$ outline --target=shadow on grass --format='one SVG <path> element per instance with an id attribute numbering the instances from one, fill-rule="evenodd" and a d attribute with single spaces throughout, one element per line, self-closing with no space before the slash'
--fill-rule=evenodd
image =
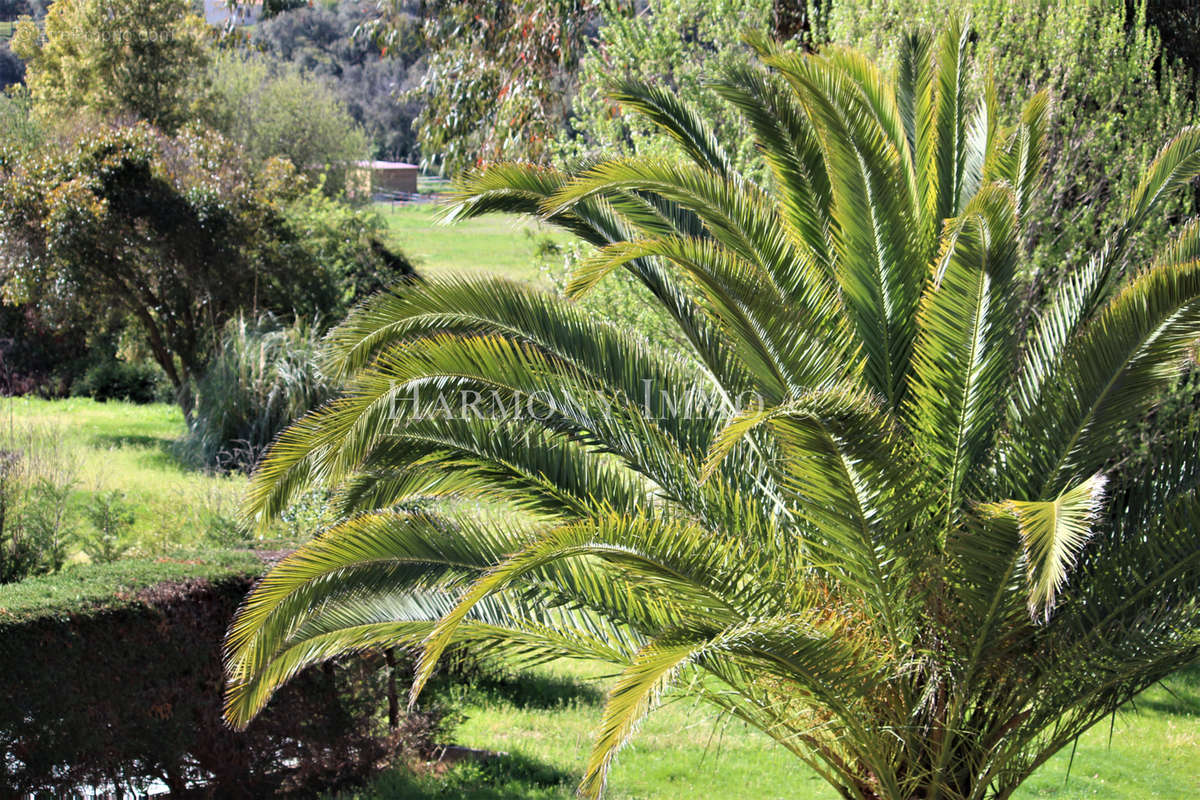
<path id="1" fill-rule="evenodd" d="M 464 762 L 456 765 L 443 775 L 417 775 L 403 769 L 385 773 L 365 789 L 337 796 L 338 800 L 382 800 L 386 798 L 404 798 L 408 800 L 430 800 L 434 798 L 460 798 L 468 800 L 566 800 L 573 797 L 578 777 L 521 755 L 502 755 L 485 762 Z"/>
<path id="2" fill-rule="evenodd" d="M 471 677 L 464 700 L 482 705 L 506 704 L 523 709 L 550 710 L 582 705 L 599 705 L 603 699 L 603 693 L 595 686 L 587 682 L 568 677 L 549 675 L 534 671 L 517 673 L 485 674 Z M 456 688 L 462 689 L 462 685 L 446 684 L 445 688 L 453 693 Z"/>
<path id="3" fill-rule="evenodd" d="M 97 434 L 91 437 L 91 444 L 98 448 L 136 447 L 147 449 L 156 449 L 173 456 L 177 445 L 175 440 L 155 436 L 131 434 Z"/>
<path id="4" fill-rule="evenodd" d="M 184 450 L 179 439 L 133 434 L 122 435 L 112 434 L 97 434 L 91 437 L 90 445 L 98 449 L 136 448 L 146 451 L 144 457 L 150 459 L 157 465 L 175 468 L 187 472 L 204 472 L 203 468 L 191 457 Z"/>
<path id="5" fill-rule="evenodd" d="M 1165 714 L 1189 716 L 1200 716 L 1200 665 L 1194 665 L 1178 672 L 1162 682 L 1154 694 L 1141 696 L 1135 702 L 1135 707 L 1140 710 L 1150 710 Z"/>

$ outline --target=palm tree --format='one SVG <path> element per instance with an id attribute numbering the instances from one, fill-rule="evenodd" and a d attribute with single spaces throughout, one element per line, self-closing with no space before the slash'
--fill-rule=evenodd
<path id="1" fill-rule="evenodd" d="M 567 294 L 581 295 L 616 268 L 630 271 L 673 323 L 684 354 L 603 321 L 556 292 L 485 276 L 438 278 L 403 287 L 359 307 L 328 341 L 330 370 L 347 382 L 344 396 L 292 426 L 275 444 L 253 480 L 248 509 L 267 522 L 309 485 L 334 488 L 341 521 L 275 567 L 252 593 L 229 632 L 227 717 L 244 726 L 278 686 L 307 666 L 351 651 L 408 644 L 421 650 L 411 695 L 414 701 L 445 650 L 460 647 L 526 664 L 568 657 L 608 662 L 618 669 L 580 789 L 600 796 L 615 755 L 666 692 L 690 693 L 762 730 L 849 798 L 1004 799 L 1046 759 L 1147 687 L 1200 657 L 1200 510 L 1193 445 L 1165 446 L 1148 474 L 1115 469 L 1125 428 L 1143 417 L 1189 361 L 1200 332 L 1200 224 L 1191 221 L 1148 263 L 1131 263 L 1131 241 L 1142 223 L 1200 171 L 1200 129 L 1185 129 L 1152 161 L 1109 245 L 1056 285 L 1028 268 L 1021 242 L 1038 189 L 1048 97 L 1034 95 L 1012 128 L 999 124 L 993 92 L 970 94 L 967 32 L 954 22 L 938 37 L 911 34 L 902 40 L 894 79 L 851 49 L 804 56 L 758 40 L 759 63 L 728 72 L 715 89 L 745 116 L 770 175 L 764 183 L 742 175 L 702 120 L 665 89 L 622 84 L 615 98 L 651 118 L 679 143 L 680 164 L 632 158 L 598 163 L 575 174 L 504 164 L 471 174 L 450 216 L 523 211 L 574 232 L 597 248 L 572 276 Z"/>

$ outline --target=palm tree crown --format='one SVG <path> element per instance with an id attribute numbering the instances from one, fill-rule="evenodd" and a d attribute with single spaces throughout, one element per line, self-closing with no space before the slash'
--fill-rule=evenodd
<path id="1" fill-rule="evenodd" d="M 272 569 L 250 596 L 229 633 L 227 717 L 245 725 L 279 685 L 305 666 L 354 650 L 405 644 L 420 648 L 414 700 L 445 649 L 465 647 L 528 663 L 570 656 L 618 666 L 581 791 L 600 795 L 615 754 L 666 691 L 689 692 L 763 730 L 850 798 L 1003 798 L 1052 754 L 1147 686 L 1200 656 L 1200 514 L 1192 447 L 1166 447 L 1150 474 L 1113 473 L 1124 428 L 1144 416 L 1189 361 L 1200 330 L 1200 228 L 1193 220 L 1148 264 L 1130 264 L 1130 239 L 1167 196 L 1200 173 L 1200 128 L 1180 132 L 1150 165 L 1109 245 L 1057 285 L 1026 267 L 1021 241 L 1039 185 L 1048 97 L 1034 95 L 1013 127 L 1000 124 L 992 92 L 970 93 L 967 32 L 954 22 L 937 38 L 916 34 L 902 39 L 894 79 L 851 49 L 804 55 L 758 40 L 759 64 L 730 71 L 715 86 L 752 128 L 769 177 L 759 183 L 740 173 L 704 122 L 664 89 L 621 84 L 614 95 L 673 135 L 685 157 L 678 163 L 631 158 L 601 162 L 574 174 L 509 164 L 471 174 L 450 215 L 462 218 L 498 210 L 527 212 L 574 232 L 597 248 L 572 275 L 568 295 L 582 294 L 616 268 L 631 272 L 677 330 L 684 356 L 596 318 L 567 296 L 490 277 L 437 278 L 398 288 L 361 306 L 328 339 L 329 368 L 346 382 L 343 396 L 297 423 L 276 442 L 254 479 L 248 509 L 266 521 L 312 484 L 332 488 L 342 521 Z M 463 502 L 461 497 L 504 501 L 504 514 Z"/>

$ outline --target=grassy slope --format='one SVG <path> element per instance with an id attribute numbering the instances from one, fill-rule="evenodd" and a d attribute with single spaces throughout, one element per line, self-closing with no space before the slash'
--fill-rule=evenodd
<path id="1" fill-rule="evenodd" d="M 420 270 L 433 274 L 444 272 L 486 270 L 519 280 L 540 280 L 541 276 L 535 248 L 539 239 L 548 238 L 561 247 L 573 238 L 515 215 L 497 214 L 448 226 L 440 224 L 437 219 L 438 207 L 433 204 L 411 205 L 393 205 L 381 203 L 375 206 L 387 222 L 394 241 Z"/>
<path id="2" fill-rule="evenodd" d="M 6 448 L 22 448 L 32 441 L 35 449 L 52 448 L 59 452 L 77 482 L 72 500 L 81 506 L 92 492 L 118 490 L 134 505 L 136 520 L 132 533 L 143 553 L 154 554 L 178 547 L 194 547 L 202 544 L 206 514 L 233 515 L 247 481 L 242 476 L 222 477 L 209 475 L 183 466 L 173 455 L 173 443 L 183 432 L 183 417 L 177 406 L 161 404 L 139 405 L 115 402 L 101 403 L 81 398 L 53 401 L 25 397 L 0 399 L 0 438 Z"/>

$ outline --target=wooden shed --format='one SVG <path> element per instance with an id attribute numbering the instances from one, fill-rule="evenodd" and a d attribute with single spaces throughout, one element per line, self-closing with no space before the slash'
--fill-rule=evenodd
<path id="1" fill-rule="evenodd" d="M 418 177 L 419 169 L 417 165 L 401 162 L 379 161 L 363 161 L 356 164 L 359 169 L 360 174 L 365 173 L 369 177 L 372 194 L 379 192 L 407 194 L 416 194 L 418 190 Z M 357 185 L 362 185 L 362 181 L 354 181 Z"/>

